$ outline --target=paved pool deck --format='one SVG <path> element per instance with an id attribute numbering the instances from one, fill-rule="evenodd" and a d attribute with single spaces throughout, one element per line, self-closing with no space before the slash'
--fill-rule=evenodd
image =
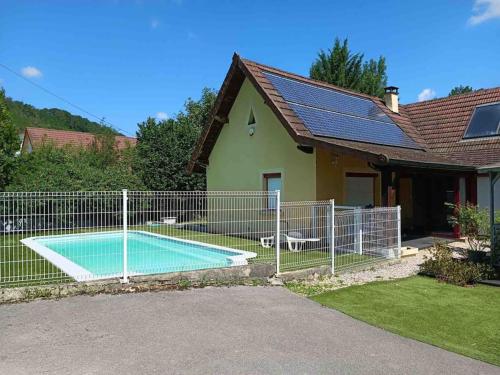
<path id="1" fill-rule="evenodd" d="M 0 306 L 0 374 L 255 374 L 500 374 L 500 368 L 390 333 L 366 324 L 292 293 L 282 287 L 231 287 L 120 295 L 79 296 L 56 301 L 44 301 Z"/>

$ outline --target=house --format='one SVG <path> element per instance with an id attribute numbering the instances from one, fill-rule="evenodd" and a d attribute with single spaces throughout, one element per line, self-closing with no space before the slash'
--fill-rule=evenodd
<path id="1" fill-rule="evenodd" d="M 401 205 L 403 232 L 407 234 L 439 233 L 452 231 L 446 220 L 450 209 L 444 204 L 469 202 L 489 207 L 489 176 L 480 171 L 482 167 L 500 163 L 500 87 L 439 99 L 404 105 L 398 104 L 398 87 L 387 87 L 384 99 L 361 94 L 244 59 L 235 54 L 218 96 L 209 122 L 202 133 L 193 153 L 189 166 L 190 171 L 206 171 L 208 190 L 281 190 L 284 201 L 334 199 L 338 205 L 359 206 L 386 206 Z M 496 206 L 500 203 L 500 187 L 497 183 Z"/>
<path id="2" fill-rule="evenodd" d="M 88 147 L 96 141 L 96 135 L 92 133 L 42 128 L 28 127 L 24 130 L 21 146 L 21 153 L 31 153 L 33 150 L 42 145 L 48 143 L 60 148 L 69 146 L 80 147 Z M 130 146 L 135 146 L 137 141 L 136 138 L 123 136 L 115 136 L 115 144 L 117 149 L 120 150 L 124 149 Z"/>

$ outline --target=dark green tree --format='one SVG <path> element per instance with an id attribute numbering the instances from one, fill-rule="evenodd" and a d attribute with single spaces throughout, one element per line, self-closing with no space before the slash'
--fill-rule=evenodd
<path id="1" fill-rule="evenodd" d="M 452 96 L 467 93 L 474 91 L 472 87 L 467 85 L 466 86 L 460 85 L 453 88 L 448 95 L 449 97 Z"/>
<path id="2" fill-rule="evenodd" d="M 87 149 L 70 147 L 56 148 L 49 142 L 36 149 L 31 153 L 22 154 L 18 161 L 18 166 L 11 182 L 6 189 L 10 191 L 114 191 L 126 188 L 132 190 L 141 190 L 145 188 L 140 178 L 131 168 L 134 150 L 133 148 L 118 151 L 114 151 L 115 158 L 110 158 L 110 152 L 101 146 L 94 146 Z"/>
<path id="3" fill-rule="evenodd" d="M 0 190 L 3 190 L 10 181 L 15 168 L 15 160 L 16 154 L 19 150 L 20 142 L 17 132 L 11 120 L 11 117 L 6 104 L 5 94 L 4 90 L 0 87 Z"/>
<path id="4" fill-rule="evenodd" d="M 364 62 L 364 55 L 360 53 L 354 53 L 350 51 L 347 38 L 341 42 L 339 38 L 336 38 L 333 47 L 327 51 L 321 50 L 310 69 L 310 78 L 330 83 L 338 86 L 374 96 L 383 97 L 384 93 L 384 88 L 387 84 L 386 65 L 385 58 L 381 56 L 378 60 L 371 59 Z"/>
<path id="5" fill-rule="evenodd" d="M 6 103 L 11 115 L 12 121 L 17 130 L 22 130 L 27 127 L 38 127 L 65 130 L 69 130 L 95 133 L 93 134 L 108 133 L 118 134 L 115 130 L 105 124 L 102 120 L 98 123 L 85 118 L 57 108 L 47 108 L 39 109 L 25 103 L 6 97 Z"/>
<path id="6" fill-rule="evenodd" d="M 162 121 L 157 121 L 150 117 L 144 122 L 139 124 L 137 135 L 138 142 L 137 149 L 137 159 L 136 168 L 142 177 L 147 187 L 152 190 L 205 190 L 206 186 L 205 175 L 197 173 L 187 174 L 186 167 L 197 140 L 203 127 L 207 122 L 217 94 L 212 90 L 205 88 L 202 92 L 201 100 L 196 101 L 190 98 L 185 103 L 184 110 L 177 114 L 174 118 Z"/>

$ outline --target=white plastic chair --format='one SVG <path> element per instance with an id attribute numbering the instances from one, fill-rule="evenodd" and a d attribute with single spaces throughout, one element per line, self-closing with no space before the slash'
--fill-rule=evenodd
<path id="1" fill-rule="evenodd" d="M 303 238 L 303 235 L 299 232 L 290 232 L 289 235 L 285 235 L 289 250 L 292 252 L 298 252 L 302 250 L 303 246 L 306 242 L 319 242 L 321 238 Z"/>
<path id="2" fill-rule="evenodd" d="M 272 248 L 270 247 L 274 246 L 274 236 L 270 236 L 268 237 L 262 237 L 260 238 L 261 246 L 265 248 Z"/>

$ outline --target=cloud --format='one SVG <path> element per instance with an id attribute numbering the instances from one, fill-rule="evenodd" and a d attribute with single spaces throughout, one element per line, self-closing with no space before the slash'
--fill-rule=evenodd
<path id="1" fill-rule="evenodd" d="M 155 29 L 159 27 L 160 25 L 160 24 L 159 20 L 155 19 L 152 19 L 150 25 L 152 29 Z"/>
<path id="2" fill-rule="evenodd" d="M 433 89 L 429 88 L 424 88 L 418 95 L 418 100 L 419 102 L 432 99 L 436 97 L 436 93 Z"/>
<path id="3" fill-rule="evenodd" d="M 489 20 L 497 18 L 500 18 L 500 0 L 475 0 L 473 8 L 473 14 L 467 21 L 468 25 L 474 26 Z"/>
<path id="4" fill-rule="evenodd" d="M 42 76 L 42 72 L 37 68 L 32 66 L 27 66 L 21 69 L 21 73 L 24 77 L 29 78 L 38 78 Z"/>
<path id="5" fill-rule="evenodd" d="M 159 121 L 166 120 L 169 118 L 169 117 L 167 113 L 163 112 L 158 112 L 156 115 L 156 119 L 161 120 Z"/>

